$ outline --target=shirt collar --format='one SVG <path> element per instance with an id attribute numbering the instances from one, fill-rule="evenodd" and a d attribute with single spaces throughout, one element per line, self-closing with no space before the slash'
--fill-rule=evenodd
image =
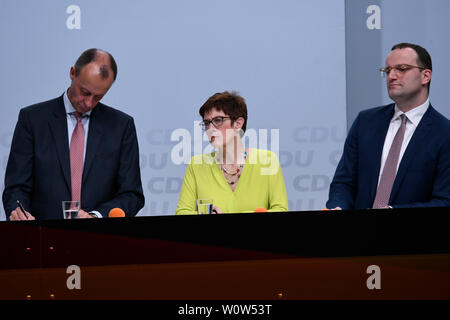
<path id="1" fill-rule="evenodd" d="M 415 126 L 417 126 L 425 113 L 428 109 L 429 107 L 429 100 L 427 97 L 427 99 L 424 103 L 419 106 L 412 109 L 405 113 L 404 113 L 407 117 L 410 122 Z M 391 120 L 392 121 L 399 119 L 401 114 L 403 114 L 403 112 L 399 109 L 397 105 L 395 105 L 395 109 L 394 115 Z"/>
<path id="2" fill-rule="evenodd" d="M 71 114 L 75 112 L 76 112 L 76 110 L 71 103 L 67 95 L 67 90 L 66 90 L 63 95 L 64 106 L 65 108 L 66 114 Z M 92 110 L 89 110 L 89 111 L 85 113 L 82 115 L 83 117 L 88 116 L 90 116 Z"/>

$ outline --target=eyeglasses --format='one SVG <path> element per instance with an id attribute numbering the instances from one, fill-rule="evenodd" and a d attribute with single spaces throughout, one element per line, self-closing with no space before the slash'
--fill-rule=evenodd
<path id="1" fill-rule="evenodd" d="M 231 119 L 231 117 L 227 117 L 219 116 L 214 118 L 210 120 L 205 120 L 199 123 L 202 129 L 206 131 L 206 130 L 211 123 L 212 123 L 215 128 L 217 129 L 221 127 L 222 126 L 225 119 Z"/>
<path id="2" fill-rule="evenodd" d="M 383 77 L 385 77 L 390 74 L 390 73 L 393 69 L 399 77 L 400 76 L 404 74 L 409 70 L 413 68 L 417 68 L 421 70 L 425 70 L 426 68 L 418 66 L 415 66 L 407 64 L 399 64 L 399 65 L 384 67 L 386 68 L 381 68 L 379 69 L 380 73 Z"/>

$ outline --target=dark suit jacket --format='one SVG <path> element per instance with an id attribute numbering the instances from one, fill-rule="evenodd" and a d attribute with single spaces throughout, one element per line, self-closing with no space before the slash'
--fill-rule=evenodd
<path id="1" fill-rule="evenodd" d="M 430 105 L 416 129 L 401 160 L 391 193 L 389 203 L 393 207 L 450 206 L 450 121 L 438 112 Z M 371 208 L 376 194 L 381 163 L 382 151 L 389 124 L 394 112 L 394 103 L 386 106 L 371 109 L 360 112 L 349 132 L 344 147 L 344 151 L 330 187 L 327 209 L 339 206 L 344 209 L 361 208 Z"/>
<path id="2" fill-rule="evenodd" d="M 13 138 L 5 176 L 5 189 L 3 193 L 3 203 L 7 219 L 13 209 L 17 207 L 16 200 L 20 200 L 26 210 L 38 219 L 63 219 L 61 201 L 71 200 L 71 185 L 70 162 L 67 121 L 62 95 L 55 99 L 24 108 L 20 111 Z M 91 112 L 82 181 L 81 208 L 86 211 L 96 210 L 107 218 L 110 209 L 117 207 L 123 209 L 127 216 L 133 216 L 145 205 L 140 174 L 138 143 L 133 118 L 100 102 Z"/>

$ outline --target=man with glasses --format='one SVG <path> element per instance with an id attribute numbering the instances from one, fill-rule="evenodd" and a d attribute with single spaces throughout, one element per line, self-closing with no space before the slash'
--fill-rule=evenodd
<path id="1" fill-rule="evenodd" d="M 418 45 L 407 43 L 401 43 L 394 46 L 386 59 L 386 66 L 380 70 L 386 81 L 389 96 L 395 103 L 362 111 L 355 120 L 347 136 L 342 157 L 330 186 L 329 197 L 326 206 L 330 209 L 425 207 L 450 206 L 450 121 L 434 109 L 429 102 L 429 91 L 432 74 L 432 66 L 431 57 L 425 49 Z"/>

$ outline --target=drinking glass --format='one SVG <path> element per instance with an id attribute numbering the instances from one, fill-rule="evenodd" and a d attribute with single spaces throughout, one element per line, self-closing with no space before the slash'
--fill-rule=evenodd
<path id="1" fill-rule="evenodd" d="M 211 199 L 197 199 L 197 210 L 198 214 L 211 214 L 213 205 L 213 200 Z"/>
<path id="2" fill-rule="evenodd" d="M 62 201 L 63 215 L 65 220 L 66 219 L 76 219 L 78 216 L 78 212 L 80 208 L 80 202 L 78 201 Z"/>

